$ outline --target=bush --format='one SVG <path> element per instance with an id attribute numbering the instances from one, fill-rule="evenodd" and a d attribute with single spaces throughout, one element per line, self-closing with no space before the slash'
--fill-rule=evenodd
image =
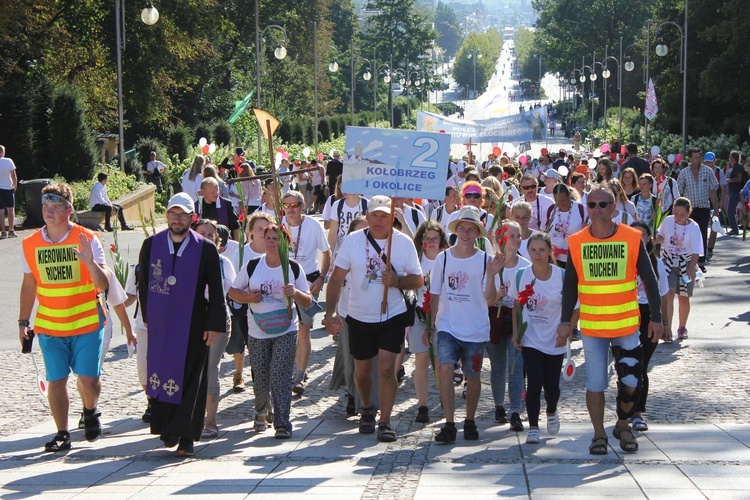
<path id="1" fill-rule="evenodd" d="M 167 140 L 167 154 L 170 156 L 176 156 L 181 159 L 185 159 L 189 157 L 190 144 L 190 140 L 192 136 L 192 132 L 188 127 L 182 126 L 174 126 L 169 128 Z M 157 151 L 157 158 L 159 155 L 160 151 Z"/>
<path id="2" fill-rule="evenodd" d="M 291 143 L 302 143 L 306 142 L 305 140 L 303 126 L 299 118 L 292 121 L 290 125 L 291 135 Z"/>
<path id="3" fill-rule="evenodd" d="M 157 152 L 157 157 L 160 151 L 164 151 L 164 145 L 155 138 L 151 137 L 139 137 L 136 143 L 137 158 L 141 168 L 141 171 L 145 170 L 146 165 L 150 159 L 150 153 L 153 151 Z"/>
<path id="4" fill-rule="evenodd" d="M 318 128 L 318 132 L 320 136 L 321 140 L 326 141 L 330 139 L 332 135 L 331 127 L 332 123 L 335 127 L 336 124 L 334 119 L 323 118 L 319 120 Z M 336 129 L 333 129 L 336 131 L 333 133 L 337 133 Z"/>
<path id="5" fill-rule="evenodd" d="M 223 145 L 227 146 L 232 144 L 232 132 L 229 123 L 225 121 L 220 121 L 214 126 L 213 133 L 214 143 L 217 145 Z"/>
<path id="6" fill-rule="evenodd" d="M 200 123 L 195 127 L 194 134 L 194 145 L 199 143 L 201 138 L 205 138 L 209 144 L 212 142 L 211 127 L 209 124 L 204 123 Z"/>
<path id="7" fill-rule="evenodd" d="M 50 117 L 50 142 L 55 146 L 55 156 L 47 160 L 57 162 L 52 167 L 59 175 L 71 181 L 91 178 L 97 157 L 94 141 L 89 128 L 85 121 L 85 117 L 81 94 L 72 86 L 62 86 L 57 89 L 53 100 Z"/>

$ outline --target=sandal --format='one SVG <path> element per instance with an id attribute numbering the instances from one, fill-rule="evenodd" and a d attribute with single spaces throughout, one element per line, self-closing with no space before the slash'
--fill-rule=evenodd
<path id="1" fill-rule="evenodd" d="M 375 432 L 375 413 L 376 411 L 374 405 L 366 408 L 362 408 L 360 413 L 359 428 L 359 432 L 365 434 L 371 434 Z"/>
<path id="2" fill-rule="evenodd" d="M 606 455 L 608 452 L 608 438 L 605 436 L 595 436 L 592 440 L 589 449 L 589 453 L 593 455 Z"/>
<path id="3" fill-rule="evenodd" d="M 634 430 L 641 431 L 647 431 L 648 429 L 648 425 L 646 421 L 643 417 L 639 416 L 636 416 L 632 418 L 632 425 Z"/>
<path id="4" fill-rule="evenodd" d="M 95 407 L 90 415 L 85 414 L 86 410 L 84 410 L 84 434 L 86 441 L 93 442 L 97 440 L 101 437 L 102 429 L 99 417 L 102 415 Z"/>
<path id="5" fill-rule="evenodd" d="M 621 450 L 627 453 L 633 453 L 637 452 L 639 447 L 630 427 L 626 427 L 618 428 L 616 426 L 613 430 L 613 436 L 619 440 Z"/>
<path id="6" fill-rule="evenodd" d="M 378 433 L 377 437 L 379 442 L 393 442 L 397 440 L 397 436 L 395 431 L 391 428 L 389 424 L 385 423 L 380 423 L 378 426 Z"/>
<path id="7" fill-rule="evenodd" d="M 263 420 L 255 420 L 254 426 L 253 429 L 255 432 L 264 432 L 268 429 L 268 425 L 267 421 Z"/>
<path id="8" fill-rule="evenodd" d="M 46 443 L 44 451 L 47 452 L 57 452 L 69 450 L 71 446 L 70 436 L 68 432 L 58 432 L 52 439 L 52 440 Z"/>
<path id="9" fill-rule="evenodd" d="M 217 438 L 218 434 L 218 428 L 216 428 L 204 427 L 204 428 L 201 433 L 201 439 L 213 440 L 213 439 Z"/>

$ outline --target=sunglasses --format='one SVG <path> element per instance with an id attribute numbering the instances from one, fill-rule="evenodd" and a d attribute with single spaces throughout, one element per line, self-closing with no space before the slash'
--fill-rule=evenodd
<path id="1" fill-rule="evenodd" d="M 294 209 L 298 208 L 303 204 L 300 202 L 297 202 L 293 203 L 284 203 L 282 204 L 284 209 L 288 209 L 292 208 Z"/>
<path id="2" fill-rule="evenodd" d="M 535 185 L 529 185 L 525 186 L 521 186 L 521 189 L 524 190 L 530 190 L 535 189 L 538 187 Z"/>
<path id="3" fill-rule="evenodd" d="M 594 209 L 597 205 L 602 209 L 606 208 L 609 204 L 613 204 L 615 203 L 610 201 L 606 201 L 594 202 L 590 201 L 586 203 L 589 209 Z"/>
<path id="4" fill-rule="evenodd" d="M 465 193 L 464 196 L 467 199 L 478 199 L 482 198 L 482 194 L 478 193 Z"/>

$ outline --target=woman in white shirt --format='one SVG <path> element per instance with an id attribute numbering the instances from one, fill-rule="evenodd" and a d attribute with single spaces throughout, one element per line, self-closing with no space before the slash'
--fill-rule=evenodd
<path id="1" fill-rule="evenodd" d="M 200 185 L 203 179 L 202 172 L 205 161 L 205 157 L 198 155 L 196 155 L 190 169 L 186 171 L 183 175 L 181 184 L 183 192 L 187 193 L 195 203 L 197 201 L 201 190 Z"/>
<path id="2" fill-rule="evenodd" d="M 584 227 L 585 214 L 582 205 L 572 200 L 571 201 L 570 191 L 566 185 L 562 184 L 557 184 L 553 190 L 553 196 L 557 204 L 550 208 L 550 214 L 548 214 L 548 220 L 549 234 L 553 247 L 553 256 L 557 264 L 565 270 L 567 262 L 568 246 L 567 239 L 570 235 L 576 233 Z"/>
<path id="3" fill-rule="evenodd" d="M 613 220 L 617 221 L 617 217 L 622 217 L 623 212 L 627 214 L 629 221 L 622 220 L 620 221 L 629 225 L 633 221 L 638 220 L 637 215 L 637 211 L 635 205 L 628 199 L 620 182 L 618 179 L 612 179 L 607 183 L 615 196 L 615 200 L 616 216 L 613 216 Z"/>

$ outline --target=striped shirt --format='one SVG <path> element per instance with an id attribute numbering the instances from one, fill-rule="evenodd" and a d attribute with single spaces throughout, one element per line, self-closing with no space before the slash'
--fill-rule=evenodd
<path id="1" fill-rule="evenodd" d="M 711 168 L 704 164 L 702 164 L 699 169 L 697 179 L 693 172 L 692 167 L 688 167 L 680 171 L 677 181 L 677 185 L 681 195 L 689 199 L 693 208 L 711 208 L 710 193 L 711 190 L 717 191 L 719 186 L 715 176 Z"/>

